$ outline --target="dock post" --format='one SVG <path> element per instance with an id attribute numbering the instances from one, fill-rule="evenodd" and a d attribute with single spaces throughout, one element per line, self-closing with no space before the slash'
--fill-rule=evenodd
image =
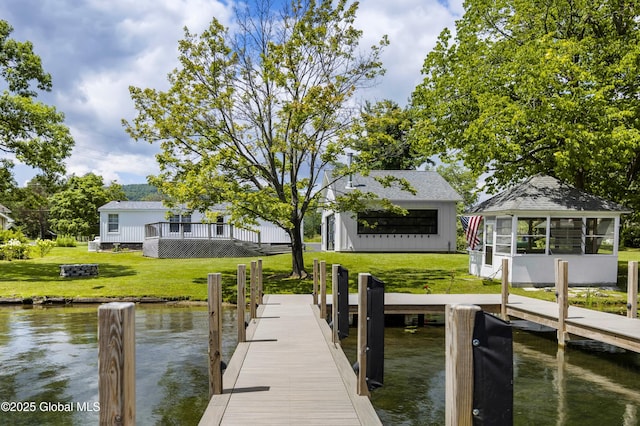
<path id="1" fill-rule="evenodd" d="M 245 317 L 246 293 L 245 287 L 246 285 L 246 264 L 239 264 L 237 268 L 237 325 L 238 343 L 245 342 L 246 340 Z"/>
<path id="2" fill-rule="evenodd" d="M 369 392 L 366 378 L 367 366 L 367 303 L 367 285 L 370 274 L 366 273 L 360 273 L 358 277 L 358 323 L 357 346 L 357 360 L 359 367 L 356 390 L 357 395 L 364 396 L 369 396 Z"/>
<path id="3" fill-rule="evenodd" d="M 326 269 L 326 261 L 322 260 L 319 264 L 320 270 L 320 318 L 325 319 L 326 321 L 327 315 L 327 309 L 326 298 L 327 294 Z"/>
<path id="4" fill-rule="evenodd" d="M 258 290 L 258 305 L 260 305 L 264 303 L 264 299 L 263 298 L 264 294 L 263 283 L 263 276 L 262 259 L 258 259 L 257 264 Z"/>
<path id="5" fill-rule="evenodd" d="M 627 318 L 637 318 L 638 302 L 638 261 L 628 261 L 628 271 L 627 294 L 628 298 L 627 309 Z"/>
<path id="6" fill-rule="evenodd" d="M 339 269 L 340 265 L 336 264 L 332 264 L 332 305 L 331 309 L 332 319 L 332 343 L 336 344 L 339 343 L 338 328 L 338 279 Z"/>
<path id="7" fill-rule="evenodd" d="M 102 305 L 98 308 L 98 364 L 99 376 L 98 380 L 100 411 L 100 424 L 135 425 L 136 400 L 135 391 L 135 307 L 134 303 L 113 302 Z"/>
<path id="8" fill-rule="evenodd" d="M 257 261 L 251 261 L 250 268 L 250 319 L 253 319 L 257 317 L 257 306 L 256 302 L 258 297 L 257 294 Z"/>
<path id="9" fill-rule="evenodd" d="M 313 289 L 312 293 L 313 299 L 313 304 L 316 305 L 318 304 L 318 290 L 319 272 L 319 268 L 318 259 L 313 259 Z"/>
<path id="10" fill-rule="evenodd" d="M 476 312 L 481 310 L 479 306 L 473 305 L 445 305 L 445 351 L 446 355 L 445 366 L 446 377 L 445 382 L 446 405 L 445 412 L 445 425 L 450 426 L 471 426 L 473 422 L 473 356 L 472 341 Z"/>
<path id="11" fill-rule="evenodd" d="M 209 322 L 209 347 L 208 351 L 209 359 L 209 397 L 222 394 L 223 388 L 221 363 L 222 359 L 222 298 L 221 273 L 208 274 L 208 300 Z"/>
<path id="12" fill-rule="evenodd" d="M 556 276 L 557 280 L 556 285 L 557 297 L 559 313 L 558 318 L 558 325 L 557 334 L 558 344 L 561 348 L 565 348 L 565 341 L 567 340 L 566 325 L 566 319 L 568 315 L 568 262 L 559 260 L 556 263 Z"/>
<path id="13" fill-rule="evenodd" d="M 508 279 L 509 271 L 509 261 L 505 257 L 502 261 L 502 278 L 501 301 L 501 316 L 504 321 L 508 321 L 507 308 L 508 301 L 509 295 L 509 283 Z"/>

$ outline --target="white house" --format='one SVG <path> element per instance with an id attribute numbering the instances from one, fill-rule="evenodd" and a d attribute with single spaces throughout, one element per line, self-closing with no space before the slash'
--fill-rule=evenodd
<path id="1" fill-rule="evenodd" d="M 221 213 L 216 223 L 209 223 L 201 212 L 190 212 L 184 208 L 170 209 L 161 202 L 133 201 L 112 201 L 98 208 L 100 216 L 100 249 L 108 249 L 117 244 L 120 247 L 141 248 L 146 240 L 156 239 L 193 240 L 232 239 L 269 245 L 279 245 L 290 244 L 290 239 L 284 230 L 271 223 L 262 221 L 255 232 L 240 228 L 235 228 L 228 223 L 228 217 L 223 214 L 224 208 L 216 210 Z"/>
<path id="2" fill-rule="evenodd" d="M 619 227 L 621 214 L 630 213 L 625 207 L 575 188 L 549 176 L 537 175 L 483 202 L 468 213 L 483 217 L 480 226 L 480 243 L 476 250 L 470 250 L 469 271 L 472 275 L 502 279 L 502 259 L 508 259 L 508 281 L 515 286 L 551 286 L 555 281 L 555 258 L 569 262 L 569 285 L 615 285 L 617 281 Z"/>
<path id="3" fill-rule="evenodd" d="M 436 171 L 402 171 L 380 170 L 371 172 L 368 176 L 357 175 L 340 179 L 330 184 L 331 175 L 325 173 L 324 184 L 327 188 L 323 196 L 329 202 L 352 191 L 375 194 L 379 199 L 386 199 L 408 211 L 408 215 L 397 215 L 381 209 L 380 201 L 370 201 L 368 210 L 355 214 L 351 212 L 339 212 L 327 210 L 322 212 L 322 250 L 330 251 L 377 252 L 452 252 L 456 250 L 456 204 L 463 199 Z M 379 181 L 386 176 L 390 176 L 407 181 L 415 191 L 415 193 L 402 189 L 397 182 L 387 187 Z"/>
<path id="4" fill-rule="evenodd" d="M 0 230 L 7 230 L 13 225 L 14 221 L 9 215 L 11 212 L 8 208 L 0 204 Z"/>

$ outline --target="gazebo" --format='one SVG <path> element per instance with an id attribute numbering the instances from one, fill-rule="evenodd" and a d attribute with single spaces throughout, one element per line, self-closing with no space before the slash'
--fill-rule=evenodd
<path id="1" fill-rule="evenodd" d="M 555 281 L 555 258 L 569 261 L 569 284 L 575 286 L 617 285 L 619 227 L 621 215 L 631 211 L 623 206 L 563 183 L 551 176 L 537 175 L 481 203 L 467 214 L 483 217 L 478 229 L 479 243 L 469 250 L 469 273 L 477 276 L 502 279 L 502 259 L 508 259 L 508 280 L 515 286 L 551 286 Z"/>

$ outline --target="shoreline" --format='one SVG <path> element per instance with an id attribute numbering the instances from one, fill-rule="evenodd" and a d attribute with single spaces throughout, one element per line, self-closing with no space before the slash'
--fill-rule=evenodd
<path id="1" fill-rule="evenodd" d="M 207 306 L 207 301 L 185 300 L 172 298 L 135 296 L 125 297 L 60 297 L 38 296 L 36 297 L 0 297 L 0 306 L 16 305 L 31 306 L 45 306 L 62 305 L 85 304 L 102 304 L 112 302 L 128 302 L 150 304 L 164 304 L 194 306 Z M 236 306 L 226 302 L 225 304 Z"/>

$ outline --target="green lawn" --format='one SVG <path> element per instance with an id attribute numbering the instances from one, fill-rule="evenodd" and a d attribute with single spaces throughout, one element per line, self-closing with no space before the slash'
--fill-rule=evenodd
<path id="1" fill-rule="evenodd" d="M 223 297 L 225 301 L 236 302 L 236 269 L 238 264 L 247 264 L 247 275 L 252 258 L 190 259 L 156 259 L 143 257 L 141 252 L 88 252 L 86 244 L 73 248 L 56 248 L 45 257 L 19 261 L 0 261 L 0 297 L 60 297 L 71 298 L 86 297 L 158 297 L 173 300 L 206 300 L 206 274 L 218 272 L 223 274 Z M 313 259 L 326 260 L 328 281 L 332 264 L 340 264 L 349 270 L 351 292 L 357 291 L 357 273 L 370 273 L 384 281 L 386 292 L 401 292 L 424 293 L 426 284 L 431 293 L 500 293 L 500 282 L 481 279 L 468 274 L 468 256 L 464 254 L 380 254 L 307 252 L 305 258 L 308 273 L 312 271 Z M 265 293 L 312 293 L 312 277 L 303 280 L 287 278 L 291 262 L 290 255 L 263 256 L 263 268 Z M 627 261 L 640 259 L 640 251 L 634 250 L 620 252 L 619 283 L 622 291 L 591 291 L 573 296 L 572 303 L 587 305 L 597 308 L 619 310 L 626 304 L 626 283 Z M 99 263 L 100 276 L 93 278 L 63 278 L 59 276 L 59 265 L 67 263 Z M 514 293 L 554 300 L 555 296 L 553 292 L 512 289 Z"/>

